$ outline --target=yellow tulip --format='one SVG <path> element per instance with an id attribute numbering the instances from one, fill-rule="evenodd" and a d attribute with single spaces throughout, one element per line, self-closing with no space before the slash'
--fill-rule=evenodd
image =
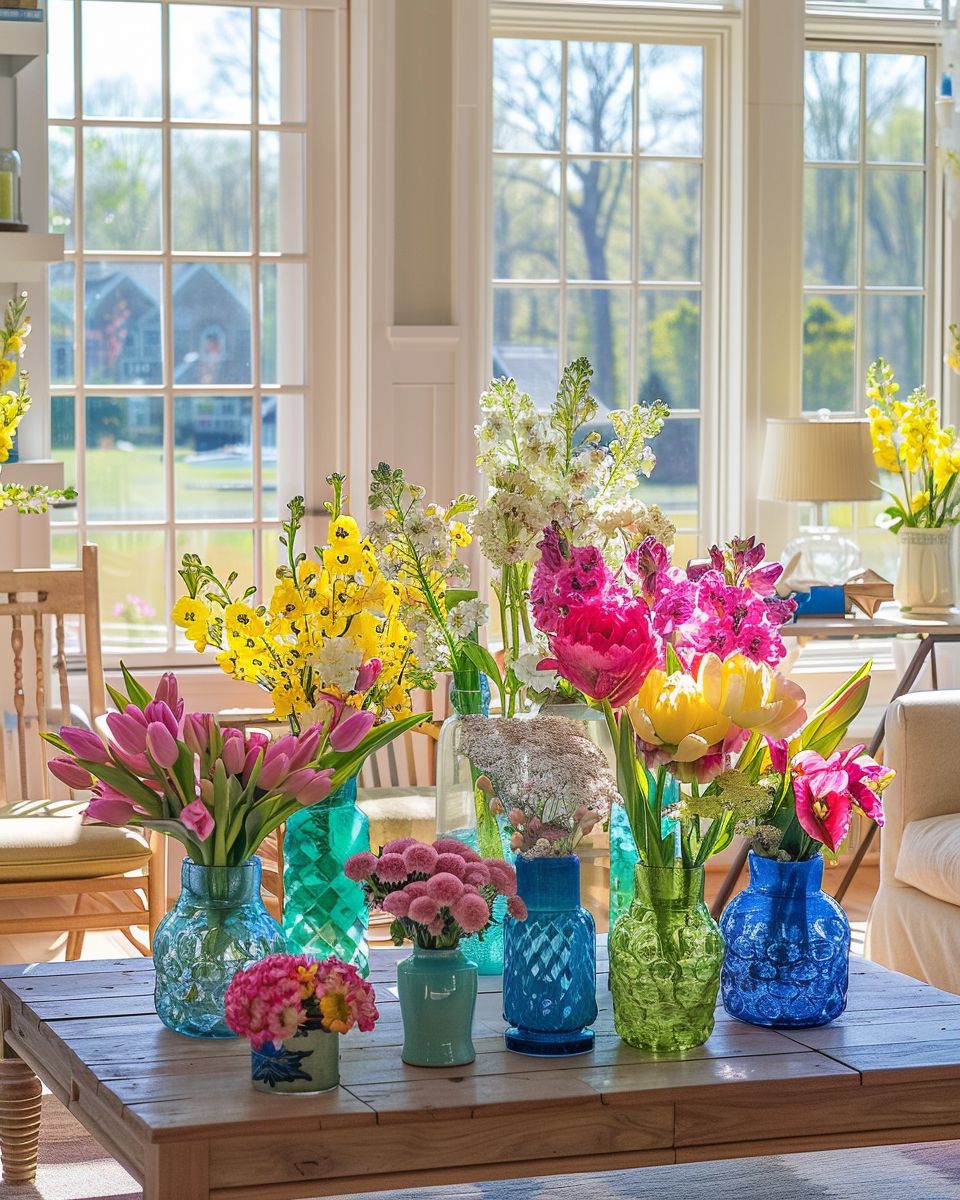
<path id="1" fill-rule="evenodd" d="M 680 671 L 669 674 L 655 668 L 648 675 L 638 694 L 627 706 L 627 713 L 638 737 L 651 746 L 662 747 L 673 761 L 680 763 L 694 762 L 705 756 L 716 744 L 723 741 L 730 729 L 731 721 L 708 702 L 702 691 L 700 679 Z"/>
<path id="2" fill-rule="evenodd" d="M 789 737 L 801 727 L 806 719 L 804 690 L 763 663 L 754 663 L 739 653 L 721 661 L 716 655 L 707 654 L 701 662 L 699 673 L 700 686 L 706 703 L 727 718 L 731 725 L 778 740 Z"/>

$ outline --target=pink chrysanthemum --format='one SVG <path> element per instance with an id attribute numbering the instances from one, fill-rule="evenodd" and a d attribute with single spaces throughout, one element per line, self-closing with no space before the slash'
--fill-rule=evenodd
<path id="1" fill-rule="evenodd" d="M 425 894 L 413 900 L 409 906 L 408 915 L 409 919 L 417 924 L 428 925 L 437 919 L 439 907 L 435 899 Z"/>
<path id="2" fill-rule="evenodd" d="M 362 852 L 349 857 L 344 866 L 344 874 L 350 879 L 356 882 L 360 882 L 371 877 L 375 873 L 378 861 L 376 856 L 369 852 Z"/>
<path id="3" fill-rule="evenodd" d="M 403 838 L 390 841 L 381 849 L 381 854 L 402 854 L 407 847 L 416 843 L 416 839 L 412 838 Z"/>
<path id="4" fill-rule="evenodd" d="M 464 884 L 452 873 L 443 872 L 435 875 L 427 882 L 427 896 L 435 900 L 439 906 L 449 906 L 464 893 Z"/>
<path id="5" fill-rule="evenodd" d="M 508 896 L 515 895 L 517 890 L 515 869 L 502 860 L 493 858 L 483 859 L 483 864 L 488 870 L 491 883 L 504 895 Z"/>
<path id="6" fill-rule="evenodd" d="M 432 873 L 437 863 L 438 853 L 432 846 L 421 843 L 414 843 L 405 849 L 402 856 L 406 869 L 410 873 L 428 875 Z"/>
<path id="7" fill-rule="evenodd" d="M 489 870 L 483 862 L 467 863 L 464 868 L 463 879 L 465 883 L 476 886 L 481 886 L 490 883 L 491 879 Z"/>
<path id="8" fill-rule="evenodd" d="M 470 847 L 457 839 L 449 838 L 441 838 L 434 841 L 433 846 L 439 854 L 452 853 L 468 861 L 478 861 L 480 856 Z"/>
<path id="9" fill-rule="evenodd" d="M 486 928 L 490 920 L 490 910 L 482 897 L 474 893 L 466 892 L 451 908 L 451 914 L 464 931 L 469 934 L 479 932 Z"/>
<path id="10" fill-rule="evenodd" d="M 524 901 L 517 895 L 512 895 L 507 900 L 507 910 L 510 916 L 519 921 L 527 920 L 528 912 L 527 907 Z"/>
<path id="11" fill-rule="evenodd" d="M 465 878 L 465 868 L 469 865 L 461 855 L 449 852 L 439 853 L 434 868 L 436 873 L 446 872 L 453 875 L 460 879 Z"/>
<path id="12" fill-rule="evenodd" d="M 388 884 L 401 882 L 407 878 L 409 872 L 402 855 L 394 853 L 381 855 L 376 870 L 376 876 L 382 882 Z"/>
<path id="13" fill-rule="evenodd" d="M 408 889 L 404 888 L 389 894 L 383 899 L 382 908 L 391 915 L 400 918 L 407 917 L 412 898 L 408 893 Z"/>

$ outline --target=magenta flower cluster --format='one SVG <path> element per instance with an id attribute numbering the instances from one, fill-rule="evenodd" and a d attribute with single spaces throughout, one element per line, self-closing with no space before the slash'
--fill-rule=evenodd
<path id="1" fill-rule="evenodd" d="M 370 907 L 383 908 L 400 924 L 396 939 L 399 943 L 405 934 L 425 948 L 447 948 L 456 946 L 463 935 L 483 933 L 493 921 L 493 903 L 498 895 L 506 896 L 508 913 L 519 921 L 527 917 L 527 909 L 518 895 L 515 868 L 500 859 L 484 859 L 459 840 L 442 838 L 428 844 L 412 839 L 398 839 L 385 845 L 378 856 L 367 851 L 350 857 L 345 866 L 346 877 L 363 884 Z"/>

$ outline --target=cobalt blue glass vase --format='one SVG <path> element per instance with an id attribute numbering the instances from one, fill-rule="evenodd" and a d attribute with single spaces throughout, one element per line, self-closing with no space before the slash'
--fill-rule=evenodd
<path id="1" fill-rule="evenodd" d="M 721 976 L 721 992 L 724 1008 L 733 1017 L 754 1025 L 801 1028 L 823 1025 L 837 1018 L 846 1007 L 850 942 L 850 923 L 841 905 L 822 891 L 823 858 L 820 854 L 801 862 L 782 862 L 749 853 L 749 885 L 727 905 L 719 922 L 727 944 Z"/>
<path id="2" fill-rule="evenodd" d="M 580 905 L 580 860 L 575 855 L 553 858 L 545 857 L 528 859 L 518 855 L 516 862 L 518 893 L 527 906 L 528 918 L 519 922 L 508 916 L 504 923 L 504 1018 L 511 1025 L 505 1034 L 506 1047 L 520 1053 L 545 1056 L 562 1056 L 587 1052 L 593 1047 L 594 1035 L 590 1027 L 596 1019 L 596 937 L 593 916 Z"/>

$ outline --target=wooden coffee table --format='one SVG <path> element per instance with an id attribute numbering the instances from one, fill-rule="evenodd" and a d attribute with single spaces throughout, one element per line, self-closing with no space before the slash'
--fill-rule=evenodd
<path id="1" fill-rule="evenodd" d="M 167 1032 L 153 1012 L 150 961 L 88 962 L 0 968 L 4 1060 L 0 1065 L 0 1131 L 10 1172 L 27 1175 L 36 1160 L 29 1095 L 38 1075 L 102 1145 L 144 1184 L 146 1200 L 268 1200 L 767 1154 L 960 1137 L 960 998 L 854 959 L 849 1009 L 835 1024 L 821 1029 L 791 1033 L 752 1028 L 721 1015 L 708 1045 L 680 1056 L 656 1058 L 625 1046 L 614 1034 L 602 943 L 597 1044 L 593 1054 L 560 1061 L 516 1056 L 503 1048 L 499 978 L 482 979 L 475 1026 L 478 1060 L 469 1067 L 433 1070 L 408 1067 L 400 1061 L 401 1023 L 394 987 L 397 951 L 376 953 L 372 972 L 383 1017 L 374 1034 L 344 1038 L 341 1089 L 320 1097 L 269 1096 L 252 1091 L 247 1043 L 196 1041 Z"/>

